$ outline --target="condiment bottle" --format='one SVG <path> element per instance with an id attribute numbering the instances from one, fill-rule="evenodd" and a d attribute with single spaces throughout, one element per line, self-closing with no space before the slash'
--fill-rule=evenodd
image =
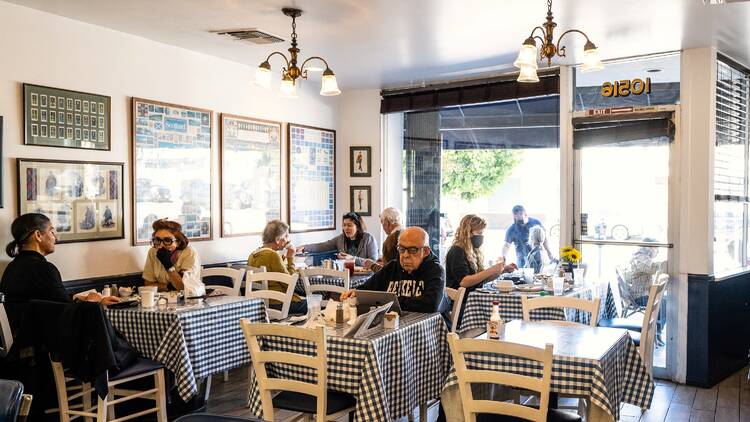
<path id="1" fill-rule="evenodd" d="M 502 326 L 503 322 L 499 314 L 499 301 L 492 301 L 492 309 L 490 317 L 487 323 L 487 331 L 489 339 L 499 339 Z"/>
<path id="2" fill-rule="evenodd" d="M 336 324 L 343 324 L 344 322 L 344 315 L 343 304 L 340 302 L 338 302 L 336 310 L 335 321 Z"/>
<path id="3" fill-rule="evenodd" d="M 121 296 L 119 294 L 119 289 L 117 285 L 118 284 L 113 284 L 111 289 L 112 293 L 113 296 L 117 297 Z"/>
<path id="4" fill-rule="evenodd" d="M 104 285 L 104 287 L 102 291 L 102 296 L 105 297 L 110 296 L 111 294 L 111 290 L 109 285 Z"/>

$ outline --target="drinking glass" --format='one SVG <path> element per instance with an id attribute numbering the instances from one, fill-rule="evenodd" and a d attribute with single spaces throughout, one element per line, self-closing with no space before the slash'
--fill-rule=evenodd
<path id="1" fill-rule="evenodd" d="M 559 296 L 563 295 L 564 291 L 564 278 L 562 277 L 555 276 L 552 278 L 553 282 L 553 288 L 554 294 L 555 296 Z"/>
<path id="2" fill-rule="evenodd" d="M 317 294 L 307 295 L 308 319 L 316 319 L 320 315 L 321 309 L 322 295 Z"/>
<path id="3" fill-rule="evenodd" d="M 523 278 L 525 283 L 533 283 L 534 273 L 534 269 L 532 268 L 524 268 L 522 269 L 523 273 Z"/>
<path id="4" fill-rule="evenodd" d="M 354 271 L 355 264 L 355 260 L 353 259 L 347 259 L 344 263 L 344 268 L 346 268 L 348 270 L 350 278 L 353 275 Z"/>
<path id="5" fill-rule="evenodd" d="M 584 279 L 585 269 L 583 268 L 574 268 L 573 270 L 574 282 L 576 285 L 584 285 L 585 283 Z"/>

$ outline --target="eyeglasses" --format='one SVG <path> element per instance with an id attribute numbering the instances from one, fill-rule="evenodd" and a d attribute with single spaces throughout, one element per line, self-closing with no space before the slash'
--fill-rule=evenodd
<path id="1" fill-rule="evenodd" d="M 419 253 L 424 247 L 406 247 L 399 245 L 397 245 L 397 250 L 399 254 L 403 254 L 408 251 L 409 255 L 415 255 Z"/>
<path id="2" fill-rule="evenodd" d="M 157 237 L 153 237 L 152 240 L 152 245 L 154 246 L 158 246 L 162 244 L 166 246 L 169 246 L 173 244 L 177 239 L 173 237 L 161 238 Z"/>

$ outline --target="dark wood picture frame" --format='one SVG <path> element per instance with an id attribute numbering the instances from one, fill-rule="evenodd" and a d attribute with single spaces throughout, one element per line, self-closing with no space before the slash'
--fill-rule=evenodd
<path id="1" fill-rule="evenodd" d="M 24 145 L 63 148 L 82 149 L 100 151 L 111 151 L 111 96 L 39 85 L 23 83 L 22 90 L 24 121 L 23 127 L 24 135 Z M 59 133 L 65 131 L 66 135 L 64 139 L 48 136 L 46 142 L 34 142 L 33 138 L 49 132 L 48 127 L 53 128 Z M 95 99 L 98 108 L 85 111 L 78 107 L 83 104 Z M 106 136 L 106 144 L 99 146 L 81 146 L 82 142 L 99 143 L 102 134 Z M 59 123 L 57 116 L 65 116 L 64 123 Z M 52 97 L 54 101 L 54 111 L 56 115 L 53 121 Z M 43 112 L 41 96 L 45 97 Z M 92 139 L 88 135 L 89 131 L 93 132 Z M 82 125 L 84 121 L 90 121 L 90 124 Z M 43 122 L 45 131 L 40 130 Z M 69 141 L 77 144 L 66 145 Z M 100 123 L 104 124 L 105 128 L 100 128 Z M 37 135 L 34 135 L 34 129 L 37 129 Z M 71 107 L 63 106 L 68 103 Z M 36 97 L 37 104 L 33 104 Z M 83 120 L 82 116 L 89 119 Z"/>
<path id="2" fill-rule="evenodd" d="M 290 232 L 299 233 L 334 230 L 336 229 L 336 134 L 336 130 L 293 123 L 286 123 L 287 161 L 287 221 L 290 226 Z M 293 171 L 293 167 L 292 140 L 293 142 L 292 132 L 293 128 L 309 129 L 328 132 L 332 133 L 333 140 L 331 159 L 331 164 L 333 171 L 331 183 L 333 192 L 332 203 L 332 217 L 330 226 L 311 228 L 313 229 L 295 229 L 292 217 L 294 212 L 292 198 L 294 194 L 293 189 L 294 178 Z"/>
<path id="3" fill-rule="evenodd" d="M 200 237 L 190 236 L 186 224 L 182 224 L 184 233 L 191 242 L 213 240 L 213 220 L 214 212 L 211 198 L 213 189 L 213 151 L 214 147 L 213 136 L 213 111 L 211 110 L 135 97 L 131 97 L 131 140 L 130 144 L 131 152 L 131 227 L 133 246 L 150 244 L 149 240 L 138 241 L 138 216 L 136 210 L 136 206 L 139 194 L 138 181 L 137 147 L 137 123 L 138 115 L 137 104 L 144 104 L 156 107 L 173 108 L 200 114 L 207 113 L 208 117 L 209 152 L 208 157 L 208 178 L 207 207 L 209 215 L 207 222 L 193 222 L 201 225 L 201 232 L 204 223 L 206 223 L 208 235 Z M 173 219 L 182 212 L 181 209 L 175 209 L 173 214 L 159 217 Z M 151 230 L 150 225 L 144 229 Z"/>
<path id="4" fill-rule="evenodd" d="M 105 162 L 16 158 L 18 203 L 17 210 L 19 215 L 29 212 L 36 212 L 28 208 L 36 203 L 36 207 L 51 211 L 45 213 L 56 227 L 59 239 L 57 243 L 70 243 L 121 239 L 125 239 L 124 194 L 124 162 Z M 56 190 L 60 191 L 53 194 L 59 198 L 52 198 L 38 199 L 41 194 L 36 180 L 32 183 L 33 172 L 27 171 L 32 169 L 26 168 L 26 174 L 22 175 L 23 163 L 52 164 L 52 168 L 47 170 L 50 174 L 54 170 L 67 171 L 71 169 L 63 170 L 66 165 L 71 166 L 92 165 L 114 167 L 120 169 L 113 183 L 111 169 L 105 169 L 108 173 L 108 179 L 102 181 L 97 196 L 106 196 L 98 198 L 86 198 L 84 193 L 92 185 L 86 181 L 80 173 L 76 179 L 80 184 L 64 190 L 66 186 L 57 184 L 58 179 L 65 180 L 64 174 L 54 175 L 54 183 L 51 188 L 45 186 L 45 189 Z M 88 214 L 90 210 L 86 207 L 86 218 L 88 223 L 93 224 L 96 229 L 88 228 L 77 234 L 85 237 L 71 238 L 76 233 L 65 233 L 74 229 L 79 220 L 77 207 L 95 202 L 97 206 L 108 203 L 115 203 L 119 206 L 116 222 L 110 221 L 112 225 L 117 224 L 116 229 L 112 229 L 106 226 L 107 230 L 103 230 L 100 226 L 100 218 Z M 60 219 L 60 209 L 66 205 L 70 215 L 64 220 Z M 82 199 L 66 199 L 74 190 L 76 198 L 81 197 Z M 66 230 L 61 230 L 58 224 L 66 224 L 71 227 Z M 36 197 L 33 201 L 28 197 L 32 195 Z M 29 193 L 29 188 L 33 188 L 33 194 Z M 94 221 L 88 220 L 90 216 Z M 44 193 L 49 196 L 49 191 Z M 107 233 L 101 236 L 101 232 Z"/>
<path id="5" fill-rule="evenodd" d="M 262 228 L 258 231 L 229 234 L 225 232 L 225 205 L 224 200 L 227 196 L 225 190 L 225 185 L 226 179 L 224 171 L 225 145 L 225 119 L 232 119 L 244 121 L 250 123 L 257 123 L 278 126 L 278 152 L 279 156 L 278 169 L 278 206 L 279 214 L 277 218 L 282 219 L 283 191 L 282 186 L 283 156 L 282 122 L 262 119 L 226 113 L 220 113 L 219 121 L 220 139 L 219 155 L 220 177 L 220 207 L 221 237 L 236 237 L 261 234 L 263 230 Z M 267 216 L 266 220 L 270 220 Z"/>
<path id="6" fill-rule="evenodd" d="M 350 154 L 349 158 L 350 164 L 350 177 L 371 177 L 372 173 L 371 164 L 372 166 L 372 157 L 371 159 L 372 149 L 370 146 L 350 146 Z M 357 169 L 361 166 L 363 161 L 365 165 L 364 172 Z M 365 159 L 360 155 L 365 152 Z"/>
<path id="7" fill-rule="evenodd" d="M 350 186 L 350 211 L 356 212 L 359 216 L 372 216 L 372 207 L 371 186 L 363 185 L 356 185 L 354 186 Z M 366 211 L 361 211 L 362 207 L 360 206 L 358 211 L 355 207 L 355 201 L 360 201 L 360 198 L 355 198 L 355 192 L 360 192 L 365 191 L 367 196 L 366 201 L 367 208 Z"/>

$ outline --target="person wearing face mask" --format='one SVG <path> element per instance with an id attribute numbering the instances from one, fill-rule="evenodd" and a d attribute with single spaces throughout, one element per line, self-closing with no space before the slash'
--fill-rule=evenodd
<path id="1" fill-rule="evenodd" d="M 487 268 L 484 267 L 484 257 L 481 248 L 484 238 L 483 232 L 487 225 L 485 219 L 473 214 L 468 214 L 463 217 L 456 232 L 453 242 L 446 255 L 446 286 L 455 289 L 463 286 L 468 291 L 472 291 L 478 287 L 485 281 L 499 276 L 505 268 L 504 260 L 500 258 L 499 262 Z"/>
<path id="2" fill-rule="evenodd" d="M 502 251 L 502 256 L 504 261 L 511 245 L 515 245 L 517 263 L 519 268 L 528 268 L 527 257 L 531 249 L 529 242 L 529 232 L 532 227 L 538 226 L 544 229 L 540 221 L 536 219 L 528 217 L 525 208 L 521 205 L 517 205 L 512 208 L 514 223 L 506 229 L 505 242 Z M 553 255 L 549 248 L 547 240 L 545 238 L 542 245 L 550 261 L 554 259 Z"/>
<path id="3" fill-rule="evenodd" d="M 363 266 L 367 259 L 374 261 L 378 259 L 378 247 L 373 236 L 366 231 L 366 227 L 360 216 L 354 212 L 344 213 L 342 224 L 342 233 L 339 235 L 327 241 L 314 244 L 304 245 L 299 249 L 308 252 L 315 252 L 338 251 L 337 255 L 339 259 L 345 259 L 354 258 L 356 266 Z"/>
<path id="4" fill-rule="evenodd" d="M 142 276 L 146 286 L 157 286 L 159 291 L 176 290 L 182 290 L 184 286 L 182 280 L 183 272 L 190 271 L 200 276 L 201 266 L 199 257 L 193 248 L 189 246 L 189 239 L 181 232 L 181 225 L 176 222 L 164 219 L 154 221 L 152 225 L 154 231 L 152 237 L 152 248 L 149 249 Z"/>
<path id="5" fill-rule="evenodd" d="M 293 274 L 297 273 L 294 263 L 294 257 L 296 249 L 289 239 L 289 226 L 285 223 L 279 220 L 272 220 L 267 223 L 262 234 L 263 245 L 259 248 L 252 252 L 248 258 L 247 265 L 255 268 L 266 267 L 267 272 L 278 272 L 288 274 Z M 307 309 L 306 301 L 302 299 L 299 295 L 293 294 L 290 306 L 289 313 L 294 314 L 307 314 Z M 286 291 L 286 285 L 275 281 L 268 281 L 268 289 L 284 293 Z M 274 300 L 270 300 L 270 307 L 281 309 L 281 302 Z M 286 262 L 285 264 L 277 251 L 284 251 Z"/>

